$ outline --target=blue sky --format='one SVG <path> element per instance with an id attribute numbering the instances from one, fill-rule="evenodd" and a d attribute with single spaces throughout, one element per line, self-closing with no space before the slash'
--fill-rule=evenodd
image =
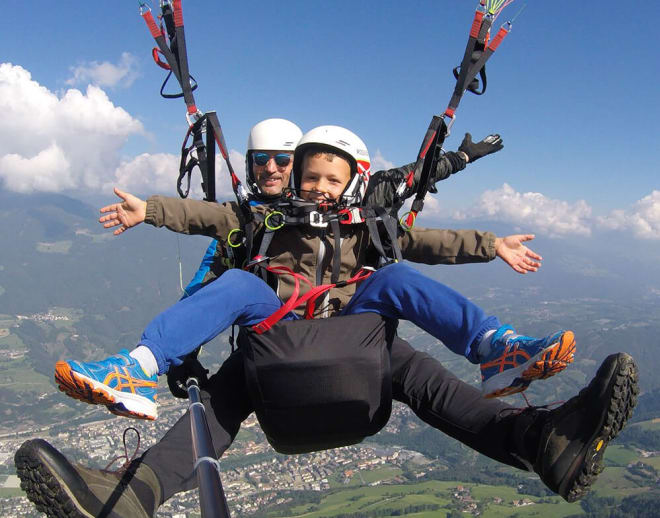
<path id="1" fill-rule="evenodd" d="M 528 2 L 512 31 L 488 64 L 489 84 L 485 96 L 465 95 L 447 149 L 457 149 L 465 130 L 478 137 L 497 131 L 504 137 L 504 151 L 483 159 L 444 183 L 427 210 L 428 218 L 495 220 L 551 236 L 590 235 L 599 228 L 623 232 L 645 239 L 660 240 L 660 185 L 656 155 L 660 149 L 658 86 L 660 73 L 653 17 L 648 3 L 556 1 Z M 201 110 L 217 110 L 237 169 L 242 171 L 246 137 L 252 124 L 269 117 L 290 118 L 305 130 L 322 123 L 350 127 L 366 141 L 376 166 L 399 165 L 413 160 L 431 116 L 444 110 L 454 85 L 451 69 L 459 63 L 477 1 L 283 2 L 214 2 L 207 0 L 183 0 L 191 71 L 200 84 L 196 97 Z M 137 2 L 81 2 L 66 0 L 46 9 L 42 3 L 6 0 L 0 27 L 4 38 L 0 74 L 0 186 L 17 191 L 45 190 L 97 195 L 116 182 L 139 193 L 174 193 L 176 157 L 186 127 L 182 100 L 164 100 L 157 94 L 164 75 L 149 57 L 153 42 L 138 12 Z M 496 27 L 514 15 L 525 3 L 518 0 L 504 10 Z"/>

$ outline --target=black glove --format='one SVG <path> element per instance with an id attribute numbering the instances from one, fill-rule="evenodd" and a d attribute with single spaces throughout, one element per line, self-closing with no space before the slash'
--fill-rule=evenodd
<path id="1" fill-rule="evenodd" d="M 458 150 L 459 151 L 464 153 L 468 156 L 469 162 L 473 162 L 482 157 L 500 150 L 503 148 L 502 140 L 499 134 L 493 134 L 489 135 L 479 142 L 474 143 L 470 133 L 466 133 L 464 138 Z"/>
<path id="2" fill-rule="evenodd" d="M 186 384 L 187 380 L 191 377 L 196 377 L 198 380 L 198 384 L 202 387 L 207 383 L 208 379 L 207 375 L 209 371 L 202 366 L 197 357 L 201 348 L 201 346 L 187 355 L 183 360 L 182 364 L 170 367 L 167 374 L 167 383 L 173 396 L 184 399 L 188 398 L 188 394 Z"/>

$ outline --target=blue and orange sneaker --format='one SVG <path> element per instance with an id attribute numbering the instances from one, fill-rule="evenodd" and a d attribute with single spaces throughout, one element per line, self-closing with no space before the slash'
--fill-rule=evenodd
<path id="1" fill-rule="evenodd" d="M 56 363 L 54 376 L 60 390 L 72 398 L 92 404 L 106 405 L 113 414 L 128 417 L 153 420 L 157 419 L 157 375 L 148 376 L 136 360 L 124 349 L 116 355 L 97 362 L 60 361 Z"/>
<path id="2" fill-rule="evenodd" d="M 547 378 L 561 372 L 567 365 L 573 361 L 575 349 L 575 339 L 572 331 L 560 331 L 541 339 L 518 335 L 511 326 L 506 325 L 500 327 L 491 337 L 491 353 L 481 362 L 482 390 L 484 397 L 489 398 L 506 396 L 526 390 L 532 381 Z"/>

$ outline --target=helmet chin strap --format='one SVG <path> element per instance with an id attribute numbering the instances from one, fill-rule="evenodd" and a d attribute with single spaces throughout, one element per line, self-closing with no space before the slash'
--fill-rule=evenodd
<path id="1" fill-rule="evenodd" d="M 357 204 L 361 203 L 361 185 L 364 181 L 360 173 L 355 173 L 353 174 L 351 179 L 342 193 L 339 199 L 341 200 L 342 204 L 347 205 Z"/>

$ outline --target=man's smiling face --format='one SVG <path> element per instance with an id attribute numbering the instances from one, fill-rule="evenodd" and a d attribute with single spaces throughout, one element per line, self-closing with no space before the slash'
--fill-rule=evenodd
<path id="1" fill-rule="evenodd" d="M 252 151 L 252 168 L 255 180 L 261 192 L 266 195 L 273 196 L 281 194 L 282 190 L 289 185 L 289 179 L 292 171 L 293 163 L 293 154 L 287 151 L 267 150 Z M 280 165 L 287 161 L 288 156 L 288 162 L 284 165 Z"/>

